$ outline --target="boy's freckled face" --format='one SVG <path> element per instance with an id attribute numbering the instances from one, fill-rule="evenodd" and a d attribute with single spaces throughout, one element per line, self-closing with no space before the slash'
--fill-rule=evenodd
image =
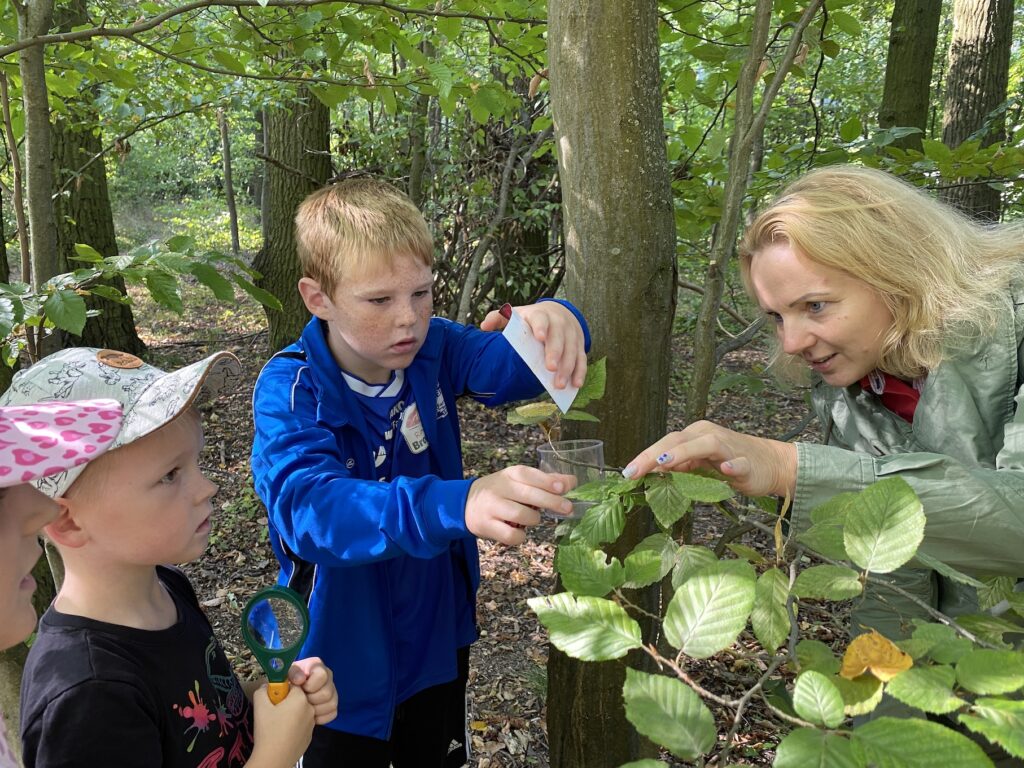
<path id="1" fill-rule="evenodd" d="M 204 443 L 202 429 L 198 416 L 187 412 L 156 431 L 98 459 L 85 472 L 99 472 L 99 477 L 89 478 L 85 473 L 77 482 L 87 483 L 80 494 L 69 494 L 69 500 L 83 506 L 81 520 L 100 558 L 127 564 L 147 566 L 184 563 L 198 558 L 206 548 L 211 530 L 212 499 L 218 487 L 204 476 L 198 462 Z"/>
<path id="2" fill-rule="evenodd" d="M 431 268 L 411 255 L 397 258 L 392 268 L 384 267 L 362 275 L 345 276 L 340 280 L 333 296 L 326 300 L 317 315 L 328 323 L 328 343 L 341 368 L 369 383 L 385 383 L 393 370 L 407 368 L 424 343 L 433 309 L 432 296 L 433 273 Z"/>
<path id="3" fill-rule="evenodd" d="M 59 514 L 59 505 L 30 485 L 24 484 L 2 490 L 0 498 L 0 649 L 8 648 L 26 639 L 34 629 L 36 622 L 36 613 L 31 599 L 37 585 L 30 574 L 42 551 L 38 541 L 39 530 Z"/>

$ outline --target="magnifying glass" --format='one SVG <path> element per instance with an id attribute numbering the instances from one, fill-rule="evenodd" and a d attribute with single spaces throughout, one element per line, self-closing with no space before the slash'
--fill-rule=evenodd
<path id="1" fill-rule="evenodd" d="M 290 687 L 287 677 L 290 666 L 297 656 L 308 634 L 309 616 L 307 608 L 297 593 L 288 587 L 274 586 L 262 589 L 250 598 L 242 612 L 241 625 L 243 637 L 269 679 L 268 696 L 275 705 L 286 698 Z"/>

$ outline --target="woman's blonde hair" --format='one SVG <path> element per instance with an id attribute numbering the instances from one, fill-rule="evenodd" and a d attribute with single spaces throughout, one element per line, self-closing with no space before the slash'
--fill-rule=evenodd
<path id="1" fill-rule="evenodd" d="M 328 295 L 333 294 L 342 275 L 358 276 L 380 267 L 393 267 L 397 258 L 411 256 L 429 268 L 433 262 L 433 241 L 423 216 L 407 195 L 388 183 L 371 177 L 357 177 L 324 187 L 311 194 L 300 204 L 295 217 L 295 235 L 298 255 L 304 276 L 316 280 Z"/>
<path id="2" fill-rule="evenodd" d="M 895 322 L 883 340 L 879 367 L 890 374 L 909 380 L 925 375 L 952 352 L 992 328 L 1005 304 L 996 297 L 1005 292 L 1009 282 L 1021 276 L 1024 253 L 1024 228 L 1020 223 L 997 225 L 979 223 L 884 171 L 854 166 L 831 166 L 813 170 L 791 184 L 747 229 L 739 245 L 740 270 L 749 293 L 755 296 L 749 277 L 751 261 L 760 250 L 774 243 L 787 243 L 812 262 L 848 273 L 876 290 L 891 312 Z M 779 352 L 780 370 L 786 371 L 786 356 Z"/>

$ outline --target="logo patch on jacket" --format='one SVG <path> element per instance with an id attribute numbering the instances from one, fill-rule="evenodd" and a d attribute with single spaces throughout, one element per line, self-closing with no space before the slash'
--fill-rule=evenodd
<path id="1" fill-rule="evenodd" d="M 402 415 L 400 430 L 411 453 L 418 454 L 426 450 L 429 446 L 415 401 L 405 409 Z"/>

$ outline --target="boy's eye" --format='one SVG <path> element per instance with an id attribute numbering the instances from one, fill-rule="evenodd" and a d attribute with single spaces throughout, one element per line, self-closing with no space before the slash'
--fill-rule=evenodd
<path id="1" fill-rule="evenodd" d="M 180 475 L 180 468 L 174 468 L 163 476 L 160 481 L 163 484 L 171 484 L 175 482 Z"/>
<path id="2" fill-rule="evenodd" d="M 389 297 L 377 297 L 369 299 L 369 302 L 376 305 L 384 305 L 390 300 Z"/>
<path id="3" fill-rule="evenodd" d="M 428 296 L 431 294 L 431 290 L 427 289 L 428 290 L 422 290 L 414 292 L 414 297 L 419 297 Z"/>

